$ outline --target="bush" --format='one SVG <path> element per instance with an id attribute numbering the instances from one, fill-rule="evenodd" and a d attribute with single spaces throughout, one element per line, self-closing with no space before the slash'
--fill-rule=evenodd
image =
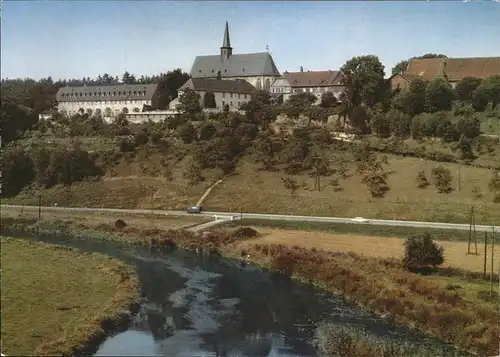
<path id="1" fill-rule="evenodd" d="M 445 168 L 442 166 L 437 166 L 432 169 L 432 175 L 434 180 L 434 184 L 437 189 L 439 193 L 448 193 L 452 191 L 451 183 L 452 179 L 451 173 L 449 169 Z"/>
<path id="2" fill-rule="evenodd" d="M 429 187 L 429 182 L 425 174 L 425 171 L 420 171 L 417 175 L 416 181 L 418 189 L 419 188 L 426 188 L 428 185 Z"/>
<path id="3" fill-rule="evenodd" d="M 141 146 L 145 145 L 148 141 L 149 139 L 147 133 L 143 132 L 145 131 L 141 131 L 134 135 L 135 146 Z"/>
<path id="4" fill-rule="evenodd" d="M 197 134 L 196 130 L 192 124 L 191 123 L 187 123 L 185 124 L 184 124 L 178 128 L 178 133 L 181 138 L 185 144 L 189 144 L 196 140 L 197 136 Z"/>
<path id="5" fill-rule="evenodd" d="M 119 149 L 122 152 L 134 152 L 136 148 L 136 142 L 128 138 L 121 138 L 118 143 Z"/>
<path id="6" fill-rule="evenodd" d="M 411 235 L 407 237 L 404 244 L 405 248 L 405 252 L 403 260 L 403 265 L 407 270 L 422 268 L 430 266 L 436 267 L 444 262 L 444 249 L 433 241 L 431 235 L 427 232 L 421 235 Z"/>

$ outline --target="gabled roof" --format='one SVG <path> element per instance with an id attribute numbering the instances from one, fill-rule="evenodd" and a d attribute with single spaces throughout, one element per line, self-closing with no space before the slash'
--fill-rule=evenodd
<path id="1" fill-rule="evenodd" d="M 56 94 L 56 100 L 59 102 L 95 101 L 106 101 L 129 100 L 151 100 L 157 89 L 157 84 L 142 84 L 128 85 L 93 86 L 69 87 L 61 87 Z"/>
<path id="2" fill-rule="evenodd" d="M 308 71 L 306 72 L 285 72 L 283 76 L 287 79 L 291 87 L 317 87 L 338 85 L 342 85 L 341 80 L 341 71 Z"/>
<path id="3" fill-rule="evenodd" d="M 235 77 L 258 76 L 279 76 L 280 74 L 270 54 L 265 51 L 260 53 L 238 54 L 231 55 L 228 59 L 223 59 L 222 55 L 197 56 L 191 69 L 191 78 L 216 78 L 219 70 L 222 78 Z"/>
<path id="4" fill-rule="evenodd" d="M 483 79 L 495 75 L 500 75 L 500 57 L 489 57 L 485 58 L 454 58 L 446 59 L 444 70 L 449 81 L 458 81 L 466 77 L 473 77 Z"/>
<path id="5" fill-rule="evenodd" d="M 408 65 L 407 70 L 404 74 L 406 76 L 419 76 L 431 80 L 438 76 L 446 76 L 449 81 L 457 82 L 466 77 L 473 77 L 483 79 L 495 75 L 500 75 L 500 57 L 485 57 L 481 58 L 443 58 L 421 59 L 411 59 Z"/>
<path id="6" fill-rule="evenodd" d="M 251 84 L 244 80 L 222 80 L 202 78 L 191 78 L 184 84 L 179 88 L 179 92 L 188 89 L 197 91 L 216 92 L 238 93 L 245 94 L 250 94 L 256 91 L 256 88 L 251 85 Z"/>
<path id="7" fill-rule="evenodd" d="M 408 64 L 407 70 L 405 71 L 404 75 L 416 76 L 421 77 L 428 80 L 432 80 L 435 78 L 444 74 L 443 70 L 445 58 L 431 58 L 429 59 L 411 59 Z"/>

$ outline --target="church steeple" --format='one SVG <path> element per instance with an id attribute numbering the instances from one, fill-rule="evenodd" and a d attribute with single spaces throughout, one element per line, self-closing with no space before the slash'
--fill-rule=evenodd
<path id="1" fill-rule="evenodd" d="M 224 36 L 223 40 L 223 44 L 221 48 L 221 55 L 223 59 L 227 60 L 232 54 L 232 48 L 230 44 L 230 40 L 228 22 L 226 21 Z"/>

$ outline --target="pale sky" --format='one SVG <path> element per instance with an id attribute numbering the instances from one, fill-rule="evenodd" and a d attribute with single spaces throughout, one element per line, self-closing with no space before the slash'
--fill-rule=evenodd
<path id="1" fill-rule="evenodd" d="M 353 56 L 371 54 L 377 55 L 385 66 L 387 75 L 398 61 L 427 53 L 443 53 L 451 57 L 469 57 L 500 56 L 500 3 L 489 0 L 468 2 L 454 1 L 349 1 L 286 2 L 282 1 L 252 2 L 232 1 L 211 2 L 171 1 L 20 1 L 7 0 L 2 3 L 1 45 L 1 78 L 30 77 L 35 79 L 50 76 L 54 79 L 92 77 L 105 73 L 121 76 L 127 70 L 137 76 L 158 74 L 179 67 L 188 72 L 196 55 L 219 54 L 225 22 L 229 21 L 231 41 L 234 53 L 265 52 L 267 44 L 280 72 L 298 70 L 301 65 L 306 70 L 320 70 L 337 69 Z"/>

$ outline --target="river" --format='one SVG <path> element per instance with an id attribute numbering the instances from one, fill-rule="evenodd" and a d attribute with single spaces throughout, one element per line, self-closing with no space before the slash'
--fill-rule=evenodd
<path id="1" fill-rule="evenodd" d="M 88 241 L 62 240 L 58 238 L 43 237 L 39 240 L 75 247 L 85 251 L 104 253 L 136 266 L 142 289 L 141 306 L 132 323 L 126 330 L 117 331 L 100 345 L 94 356 L 211 356 L 230 356 L 249 357 L 264 356 L 283 357 L 287 356 L 306 357 L 318 355 L 313 345 L 314 325 L 322 321 L 328 321 L 342 325 L 353 325 L 371 334 L 400 342 L 437 345 L 449 349 L 444 345 L 403 328 L 392 326 L 387 322 L 344 302 L 340 297 L 325 293 L 308 285 L 295 282 L 286 277 L 234 261 L 215 257 L 203 257 L 184 251 L 160 252 L 145 248 L 119 247 L 114 245 Z"/>

